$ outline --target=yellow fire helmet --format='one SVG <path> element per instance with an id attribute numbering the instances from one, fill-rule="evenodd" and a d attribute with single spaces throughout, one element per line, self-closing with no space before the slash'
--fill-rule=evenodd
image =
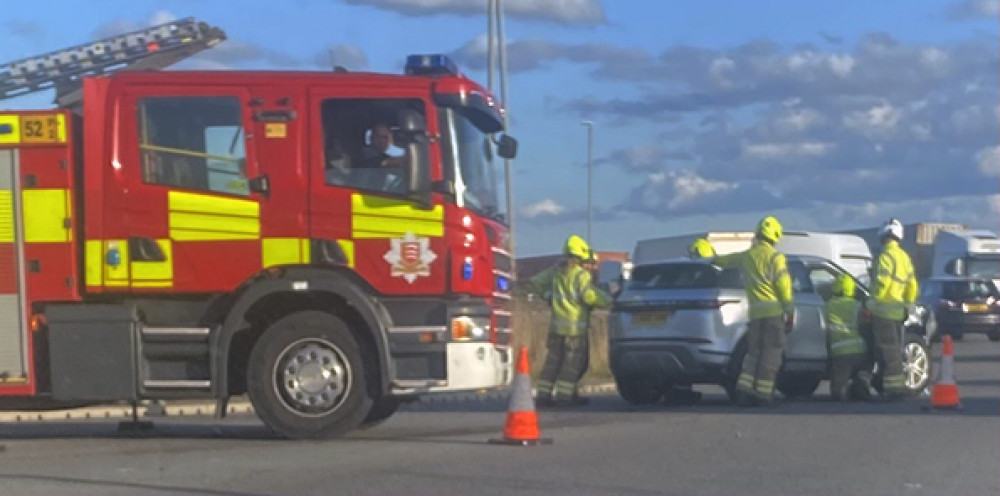
<path id="1" fill-rule="evenodd" d="M 566 240 L 563 251 L 565 255 L 573 256 L 585 261 L 591 259 L 591 251 L 589 245 L 584 239 L 577 235 L 571 235 Z"/>
<path id="2" fill-rule="evenodd" d="M 688 255 L 693 259 L 701 259 L 714 258 L 716 255 L 714 248 L 708 240 L 704 238 L 698 238 L 688 246 Z"/>
<path id="3" fill-rule="evenodd" d="M 758 224 L 756 231 L 757 236 L 770 241 L 773 243 L 777 243 L 783 235 L 783 230 L 779 221 L 774 216 L 767 216 L 761 220 Z"/>
<path id="4" fill-rule="evenodd" d="M 835 280 L 832 287 L 832 291 L 834 295 L 839 295 L 850 298 L 854 296 L 855 290 L 855 283 L 852 277 L 846 274 L 841 274 Z"/>

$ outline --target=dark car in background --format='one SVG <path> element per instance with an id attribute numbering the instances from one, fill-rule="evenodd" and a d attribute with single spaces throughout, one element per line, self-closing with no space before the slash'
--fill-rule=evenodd
<path id="1" fill-rule="evenodd" d="M 991 341 L 1000 341 L 1000 295 L 994 283 L 990 279 L 967 277 L 938 277 L 924 281 L 919 301 L 933 311 L 938 329 L 938 335 L 951 335 L 955 340 L 960 339 L 967 333 L 979 333 L 987 335 Z"/>

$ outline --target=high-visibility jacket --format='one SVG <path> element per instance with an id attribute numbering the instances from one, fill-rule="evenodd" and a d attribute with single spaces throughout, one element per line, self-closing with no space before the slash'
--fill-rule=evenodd
<path id="1" fill-rule="evenodd" d="M 827 325 L 827 333 L 829 349 L 831 356 L 838 356 L 864 353 L 866 349 L 865 343 L 858 330 L 858 316 L 860 308 L 860 303 L 852 297 L 836 296 L 827 301 L 824 306 L 824 313 Z"/>
<path id="2" fill-rule="evenodd" d="M 754 319 L 779 316 L 786 314 L 790 315 L 794 312 L 791 281 L 787 268 L 785 256 L 776 250 L 770 242 L 760 241 L 746 251 L 718 257 L 714 260 L 715 264 L 723 268 L 737 267 L 741 269 L 745 289 L 749 304 L 749 318 Z"/>
<path id="3" fill-rule="evenodd" d="M 910 258 L 895 240 L 889 240 L 885 244 L 876 264 L 869 306 L 875 316 L 891 320 L 901 321 L 905 318 L 909 306 L 913 304 L 918 294 L 918 285 Z"/>
<path id="4" fill-rule="evenodd" d="M 592 308 L 608 307 L 612 301 L 610 295 L 593 285 L 590 272 L 579 265 L 564 261 L 539 273 L 530 279 L 530 284 L 539 291 L 550 294 L 552 314 L 549 329 L 550 333 L 567 336 L 586 335 L 589 329 L 590 313 Z"/>

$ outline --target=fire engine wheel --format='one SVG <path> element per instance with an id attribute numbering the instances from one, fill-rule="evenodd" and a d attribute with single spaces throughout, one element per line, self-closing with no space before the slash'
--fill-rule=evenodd
<path id="1" fill-rule="evenodd" d="M 252 351 L 248 373 L 248 393 L 255 410 L 262 420 L 275 431 L 290 438 L 328 438 L 338 436 L 358 426 L 372 407 L 372 400 L 367 391 L 361 350 L 345 322 L 337 317 L 323 312 L 305 311 L 287 316 L 279 320 L 266 330 Z"/>

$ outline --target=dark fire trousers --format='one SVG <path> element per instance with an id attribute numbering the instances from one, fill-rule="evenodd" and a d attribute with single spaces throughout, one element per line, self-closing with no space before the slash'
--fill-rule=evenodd
<path id="1" fill-rule="evenodd" d="M 900 322 L 875 316 L 872 320 L 872 331 L 874 335 L 875 347 L 875 356 L 883 367 L 883 380 L 885 394 L 893 395 L 905 393 L 905 378 L 903 373 L 901 335 Z"/>
<path id="2" fill-rule="evenodd" d="M 537 383 L 538 397 L 543 398 L 550 397 L 556 400 L 569 399 L 575 396 L 577 384 L 587 370 L 589 363 L 589 340 L 587 335 L 575 336 L 565 336 L 553 333 L 548 336 L 547 345 L 548 352 Z"/>
<path id="3" fill-rule="evenodd" d="M 764 399 L 770 398 L 774 390 L 776 376 L 782 364 L 785 341 L 784 323 L 782 317 L 768 317 L 750 320 L 746 338 L 749 346 L 737 384 L 737 388 L 744 393 Z"/>

